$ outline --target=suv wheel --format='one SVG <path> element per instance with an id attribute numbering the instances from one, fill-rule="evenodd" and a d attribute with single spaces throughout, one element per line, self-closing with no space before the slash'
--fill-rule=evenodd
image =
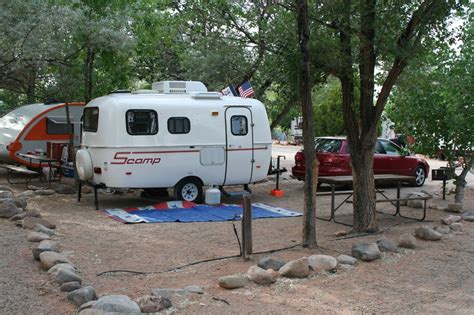
<path id="1" fill-rule="evenodd" d="M 422 187 L 426 179 L 426 173 L 425 169 L 421 166 L 418 166 L 415 171 L 415 179 L 413 183 L 413 185 L 416 187 Z"/>

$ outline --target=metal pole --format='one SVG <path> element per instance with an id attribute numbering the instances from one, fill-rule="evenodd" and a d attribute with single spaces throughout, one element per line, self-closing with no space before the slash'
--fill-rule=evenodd
<path id="1" fill-rule="evenodd" d="M 243 195 L 243 206 L 242 229 L 242 253 L 244 260 L 249 258 L 246 256 L 253 254 L 252 235 L 252 221 L 251 202 L 251 198 L 247 195 Z"/>

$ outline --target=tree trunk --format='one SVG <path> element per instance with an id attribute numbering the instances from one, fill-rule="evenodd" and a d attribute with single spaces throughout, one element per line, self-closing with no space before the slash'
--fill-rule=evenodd
<path id="1" fill-rule="evenodd" d="M 34 83 L 28 82 L 27 85 L 25 93 L 26 95 L 28 105 L 29 104 L 35 103 L 35 87 Z"/>
<path id="2" fill-rule="evenodd" d="M 470 167 L 471 169 L 472 159 L 471 162 L 464 165 L 462 171 L 460 175 L 455 176 L 455 180 L 454 183 L 456 187 L 455 188 L 455 203 L 462 203 L 464 198 L 464 190 L 467 183 L 465 179 L 466 176 L 469 171 Z"/>
<path id="3" fill-rule="evenodd" d="M 23 87 L 26 95 L 28 105 L 36 102 L 36 72 L 37 74 L 36 68 L 32 68 L 28 74 L 27 77 L 26 87 Z"/>
<path id="4" fill-rule="evenodd" d="M 302 247 L 317 248 L 316 235 L 316 227 L 315 223 L 316 217 L 316 202 L 317 176 L 319 168 L 319 162 L 314 156 L 314 134 L 312 126 L 313 122 L 313 115 L 311 93 L 310 68 L 309 37 L 308 9 L 306 0 L 297 0 L 297 7 L 298 31 L 300 49 L 302 61 L 300 68 L 300 92 L 303 120 L 303 134 L 306 165 L 304 192 L 303 240 Z"/>
<path id="5" fill-rule="evenodd" d="M 93 76 L 93 66 L 95 58 L 95 52 L 93 48 L 89 47 L 87 49 L 85 64 L 84 73 L 84 98 L 86 105 L 92 98 L 93 81 L 92 83 Z"/>
<path id="6" fill-rule="evenodd" d="M 378 230 L 376 218 L 375 197 L 375 190 L 373 166 L 373 146 L 369 144 L 371 141 L 362 141 L 363 145 L 359 148 L 353 148 L 351 145 L 351 156 L 353 180 L 353 188 L 354 192 L 353 197 L 353 215 L 354 221 L 353 230 L 356 232 L 375 232 Z"/>
<path id="7" fill-rule="evenodd" d="M 351 29 L 351 0 L 345 0 L 342 21 L 343 29 L 340 34 L 341 70 L 339 76 L 342 88 L 344 124 L 347 133 L 351 159 L 354 193 L 353 213 L 354 219 L 353 231 L 358 232 L 372 232 L 377 230 L 375 200 L 375 187 L 373 175 L 373 154 L 376 141 L 376 132 L 375 109 L 373 105 L 375 57 L 374 48 L 374 32 L 375 0 L 361 0 L 361 41 L 359 55 L 360 89 L 360 103 L 357 115 L 354 96 L 354 75 L 351 36 L 350 31 L 344 31 Z"/>

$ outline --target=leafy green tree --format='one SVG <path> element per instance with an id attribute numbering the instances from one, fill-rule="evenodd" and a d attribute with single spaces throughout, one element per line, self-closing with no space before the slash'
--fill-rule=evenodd
<path id="1" fill-rule="evenodd" d="M 354 182 L 354 232 L 371 232 L 378 230 L 375 207 L 375 189 L 373 171 L 373 155 L 380 118 L 394 84 L 414 56 L 423 53 L 427 47 L 432 48 L 433 39 L 440 38 L 446 35 L 446 22 L 453 11 L 461 8 L 463 3 L 437 0 L 379 2 L 373 0 L 361 0 L 357 2 L 349 0 L 341 1 L 325 1 L 316 3 L 316 12 L 325 12 L 313 17 L 314 21 L 326 27 L 333 36 L 333 44 L 327 46 L 334 52 L 328 55 L 327 70 L 334 72 L 341 82 L 344 123 L 351 149 L 351 159 Z M 376 66 L 381 68 L 379 79 L 381 87 L 379 94 L 375 94 Z M 356 84 L 359 88 L 360 94 L 356 102 Z"/>
<path id="2" fill-rule="evenodd" d="M 319 85 L 314 89 L 313 96 L 314 127 L 316 137 L 317 136 L 324 136 L 343 135 L 345 134 L 342 109 L 341 87 L 340 83 L 336 78 L 332 77 L 328 81 L 327 83 Z"/>
<path id="3" fill-rule="evenodd" d="M 19 94 L 24 94 L 27 101 L 31 103 L 43 95 L 38 95 L 38 86 L 47 86 L 55 83 L 49 74 L 49 67 L 66 65 L 69 52 L 66 45 L 70 31 L 70 26 L 76 22 L 76 15 L 71 9 L 41 1 L 27 0 L 20 1 L 0 1 L 0 8 L 0 47 L 0 89 Z M 50 14 L 54 11 L 57 15 Z M 61 15 L 61 19 L 56 18 Z"/>
<path id="4" fill-rule="evenodd" d="M 423 154 L 436 155 L 441 151 L 447 158 L 451 167 L 461 166 L 461 172 L 454 174 L 456 187 L 455 202 L 462 202 L 464 196 L 465 178 L 468 172 L 473 167 L 474 151 L 474 99 L 473 95 L 474 85 L 473 77 L 474 73 L 474 16 L 471 12 L 468 22 L 463 27 L 464 33 L 461 39 L 462 46 L 450 48 L 446 42 L 442 48 L 433 52 L 408 69 L 407 73 L 401 79 L 396 89 L 388 110 L 389 117 L 404 130 L 408 130 L 415 137 L 415 149 Z"/>

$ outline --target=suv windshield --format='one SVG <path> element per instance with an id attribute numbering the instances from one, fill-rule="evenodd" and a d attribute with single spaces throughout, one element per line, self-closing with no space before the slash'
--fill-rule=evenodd
<path id="1" fill-rule="evenodd" d="M 327 139 L 319 138 L 315 140 L 315 151 L 321 153 L 335 153 L 339 152 L 342 144 L 342 141 L 338 139 Z"/>

